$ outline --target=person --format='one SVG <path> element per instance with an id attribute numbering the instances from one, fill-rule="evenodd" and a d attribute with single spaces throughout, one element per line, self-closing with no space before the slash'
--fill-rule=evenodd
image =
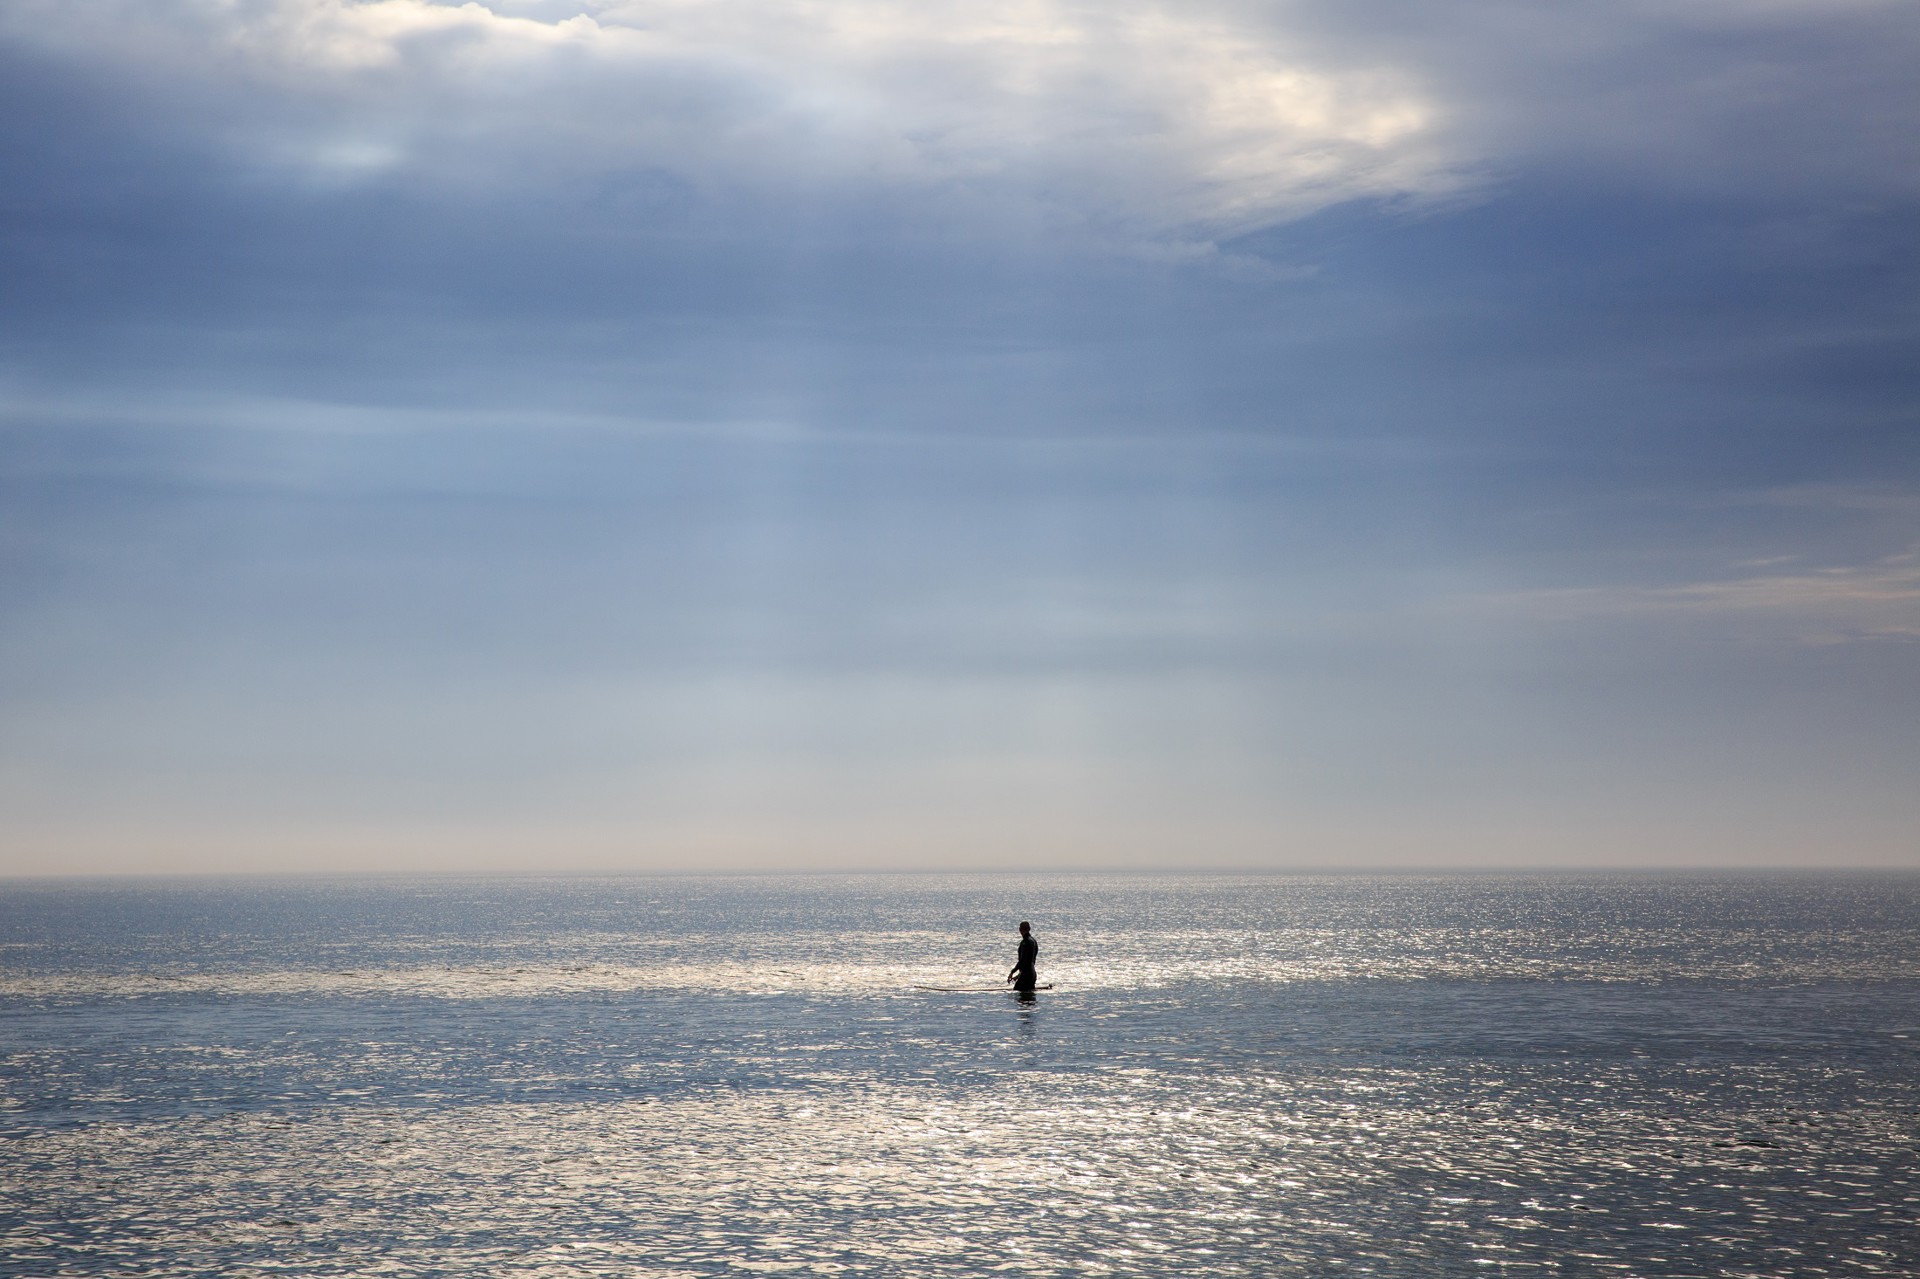
<path id="1" fill-rule="evenodd" d="M 1035 988 L 1037 980 L 1036 962 L 1039 948 L 1031 933 L 1031 924 L 1027 921 L 1021 921 L 1019 928 L 1021 938 L 1016 961 L 1006 980 L 1014 985 L 1015 990 L 1024 993 L 1031 993 Z"/>

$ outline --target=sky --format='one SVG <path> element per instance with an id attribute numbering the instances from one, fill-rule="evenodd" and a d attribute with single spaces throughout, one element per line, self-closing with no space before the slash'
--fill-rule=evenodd
<path id="1" fill-rule="evenodd" d="M 267 871 L 1920 867 L 1920 32 L 1912 0 L 966 0 L 11 0 L 0 8 L 0 875 Z"/>

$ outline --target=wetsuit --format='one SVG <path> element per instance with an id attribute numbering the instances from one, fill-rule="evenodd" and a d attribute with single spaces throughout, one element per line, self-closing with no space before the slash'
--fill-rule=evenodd
<path id="1" fill-rule="evenodd" d="M 1030 934 L 1022 938 L 1019 944 L 1017 959 L 1013 976 L 1015 990 L 1030 991 L 1034 989 L 1037 981 L 1036 962 L 1039 948 L 1037 942 Z"/>

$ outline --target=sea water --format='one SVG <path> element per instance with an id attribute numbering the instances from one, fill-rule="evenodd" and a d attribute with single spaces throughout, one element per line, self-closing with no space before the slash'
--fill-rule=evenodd
<path id="1" fill-rule="evenodd" d="M 1796 1276 L 1920 1274 L 1920 881 L 1912 877 L 894 877 L 827 878 L 408 879 L 30 883 L 0 886 L 0 1274 L 31 1275 L 1480 1275 Z M 1019 919 L 1034 921 L 1044 990 L 1030 1003 L 995 987 L 1013 961 Z"/>

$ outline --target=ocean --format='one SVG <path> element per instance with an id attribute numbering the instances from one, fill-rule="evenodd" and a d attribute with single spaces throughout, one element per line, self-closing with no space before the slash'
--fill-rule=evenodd
<path id="1" fill-rule="evenodd" d="M 1920 879 L 1912 876 L 899 876 L 849 877 L 404 878 L 18 882 L 0 885 L 0 1273 L 10 1276 L 1392 1275 L 1815 1276 L 1920 1274 Z M 1039 939 L 1041 992 L 1028 1003 L 1001 988 L 1025 918 Z"/>

